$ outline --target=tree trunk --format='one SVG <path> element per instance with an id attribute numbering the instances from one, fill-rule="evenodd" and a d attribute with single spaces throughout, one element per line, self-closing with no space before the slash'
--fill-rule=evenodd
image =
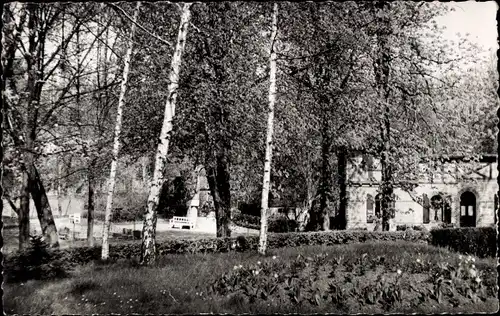
<path id="1" fill-rule="evenodd" d="M 62 217 L 62 212 L 61 193 L 61 176 L 62 170 L 60 161 L 57 158 L 57 181 L 56 185 L 57 203 L 57 207 L 59 216 Z"/>
<path id="2" fill-rule="evenodd" d="M 329 133 L 329 122 L 326 111 L 323 115 L 322 130 L 321 158 L 322 162 L 321 171 L 320 196 L 320 203 L 318 213 L 316 217 L 317 221 L 313 227 L 316 230 L 329 230 L 329 227 L 325 227 L 329 215 L 328 212 L 328 207 L 331 194 L 331 170 L 329 161 L 331 148 L 331 139 Z"/>
<path id="3" fill-rule="evenodd" d="M 177 93 L 182 54 L 184 50 L 191 13 L 190 10 L 192 3 L 185 3 L 183 7 L 176 46 L 171 62 L 170 81 L 165 108 L 164 118 L 157 151 L 155 159 L 155 166 L 148 199 L 146 213 L 144 217 L 142 246 L 141 253 L 141 264 L 147 265 L 155 260 L 155 239 L 157 215 L 157 210 L 161 188 L 164 181 L 164 173 L 171 135 L 172 129 L 172 121 L 175 114 L 175 104 Z"/>
<path id="4" fill-rule="evenodd" d="M 19 214 L 18 213 L 19 221 L 19 248 L 20 250 L 24 249 L 29 246 L 30 238 L 30 220 L 29 189 L 29 181 L 27 173 L 23 171 L 22 175 L 22 179 L 20 195 L 20 199 Z"/>
<path id="5" fill-rule="evenodd" d="M 337 215 L 337 221 L 338 229 L 346 229 L 347 221 L 347 201 L 348 203 L 347 196 L 347 155 L 346 148 L 342 147 L 338 149 L 337 155 L 338 163 L 337 169 L 338 167 L 338 185 L 340 190 L 339 199 L 340 200 L 339 207 L 339 211 Z"/>
<path id="6" fill-rule="evenodd" d="M 266 146 L 263 181 L 263 186 L 261 200 L 261 223 L 259 237 L 259 245 L 258 252 L 263 255 L 265 255 L 267 247 L 268 212 L 269 206 L 268 200 L 269 196 L 272 159 L 273 135 L 274 113 L 274 109 L 276 98 L 276 75 L 277 67 L 276 62 L 277 56 L 274 47 L 274 43 L 277 33 L 277 26 L 278 4 L 274 2 L 272 25 L 270 59 L 270 78 L 269 97 L 268 118 L 267 127 Z"/>
<path id="7" fill-rule="evenodd" d="M 29 163 L 27 172 L 29 180 L 29 190 L 33 199 L 37 214 L 41 227 L 43 236 L 51 247 L 58 247 L 59 245 L 57 230 L 50 205 L 47 197 L 46 192 L 37 169 L 33 163 Z"/>
<path id="8" fill-rule="evenodd" d="M 214 168 L 207 163 L 207 178 L 212 197 L 213 199 L 216 216 L 216 237 L 230 237 L 229 221 L 230 209 L 230 197 L 229 174 L 227 170 L 227 165 L 223 158 L 216 158 L 216 162 L 217 166 Z"/>
<path id="9" fill-rule="evenodd" d="M 95 181 L 94 168 L 94 164 L 92 161 L 88 169 L 88 197 L 87 220 L 87 241 L 88 245 L 92 247 L 94 244 L 94 207 L 95 209 L 94 203 Z"/>
<path id="10" fill-rule="evenodd" d="M 390 18 L 384 14 L 379 14 L 379 23 L 380 29 L 377 35 L 377 42 L 378 46 L 377 59 L 375 65 L 375 78 L 380 102 L 382 103 L 383 114 L 381 120 L 381 166 L 382 170 L 381 189 L 381 201 L 382 223 L 382 229 L 385 231 L 389 230 L 389 219 L 393 217 L 392 207 L 393 205 L 393 187 L 392 170 L 390 158 L 390 116 L 389 99 L 390 89 L 389 85 L 390 67 L 390 47 L 388 41 L 391 31 L 391 27 Z M 390 8 L 390 3 L 385 1 L 381 1 L 375 4 L 377 11 L 382 12 Z"/>
<path id="11" fill-rule="evenodd" d="M 110 174 L 108 184 L 107 200 L 105 212 L 105 218 L 102 236 L 102 252 L 101 256 L 102 260 L 107 260 L 109 256 L 109 246 L 108 242 L 112 209 L 113 205 L 113 197 L 116 180 L 116 175 L 119 152 L 123 109 L 125 101 L 125 97 L 130 66 L 130 62 L 133 48 L 133 39 L 136 27 L 136 23 L 138 16 L 141 3 L 142 2 L 138 1 L 136 7 L 133 18 L 135 22 L 132 24 L 130 36 L 127 45 L 127 49 L 124 61 L 123 77 L 122 79 L 116 118 L 113 152 Z"/>

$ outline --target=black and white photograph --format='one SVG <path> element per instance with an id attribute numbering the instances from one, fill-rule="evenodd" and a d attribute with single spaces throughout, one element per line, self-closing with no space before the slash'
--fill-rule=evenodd
<path id="1" fill-rule="evenodd" d="M 2 315 L 133 314 L 453 314 L 498 313 L 499 305 L 497 238 L 500 194 L 498 176 L 499 94 L 497 2 L 463 1 L 459 2 L 378 0 L 374 1 L 159 1 L 1 2 L 0 206 L 2 239 Z"/>

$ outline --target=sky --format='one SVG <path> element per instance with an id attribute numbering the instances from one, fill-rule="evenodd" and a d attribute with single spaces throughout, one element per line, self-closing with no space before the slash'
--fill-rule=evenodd
<path id="1" fill-rule="evenodd" d="M 486 50 L 490 49 L 497 50 L 497 30 L 496 11 L 498 7 L 495 1 L 476 2 L 474 1 L 468 1 L 464 2 L 449 2 L 448 5 L 454 7 L 456 11 L 435 20 L 446 27 L 445 35 L 451 39 L 459 39 L 469 33 L 469 39 L 484 47 Z M 458 33 L 462 34 L 459 38 Z"/>

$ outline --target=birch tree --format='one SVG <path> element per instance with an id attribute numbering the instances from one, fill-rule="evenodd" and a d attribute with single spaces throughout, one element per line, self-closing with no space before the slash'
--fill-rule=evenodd
<path id="1" fill-rule="evenodd" d="M 113 154 L 108 185 L 107 200 L 105 214 L 105 218 L 102 237 L 102 252 L 101 257 L 103 260 L 107 260 L 109 256 L 109 246 L 108 242 L 111 216 L 113 204 L 113 196 L 115 185 L 116 174 L 120 144 L 120 137 L 122 122 L 122 118 L 128 79 L 130 66 L 130 62 L 133 48 L 133 39 L 136 28 L 139 11 L 141 3 L 139 0 L 136 6 L 130 36 L 127 45 L 127 49 L 124 61 L 123 77 L 122 79 L 118 104 L 117 110 L 115 130 L 113 149 Z"/>
<path id="2" fill-rule="evenodd" d="M 277 26 L 278 4 L 274 2 L 271 37 L 270 58 L 270 73 L 269 102 L 267 128 L 265 161 L 264 166 L 263 185 L 261 201 L 261 224 L 259 238 L 259 253 L 263 255 L 265 254 L 267 246 L 268 211 L 269 205 L 269 198 L 270 182 L 272 159 L 273 133 L 274 115 L 274 107 L 276 99 L 276 71 L 277 67 L 276 62 L 276 53 L 274 47 L 277 34 Z"/>
<path id="3" fill-rule="evenodd" d="M 182 55 L 184 50 L 191 13 L 190 9 L 193 3 L 186 3 L 183 5 L 177 40 L 171 63 L 171 69 L 169 77 L 170 81 L 168 88 L 163 121 L 159 142 L 155 159 L 155 165 L 148 198 L 146 213 L 144 217 L 143 232 L 141 254 L 141 263 L 146 265 L 154 261 L 156 255 L 155 240 L 157 216 L 157 208 L 161 190 L 164 180 L 163 176 L 172 132 L 173 122 L 173 118 L 175 114 L 175 105 L 179 80 L 179 72 L 181 67 Z"/>

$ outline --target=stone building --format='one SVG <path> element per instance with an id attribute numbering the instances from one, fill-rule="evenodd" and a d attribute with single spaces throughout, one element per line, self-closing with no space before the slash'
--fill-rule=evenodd
<path id="1" fill-rule="evenodd" d="M 404 188 L 395 185 L 394 193 L 396 214 L 391 226 L 391 230 L 395 229 L 397 225 L 417 225 L 429 228 L 443 224 L 448 224 L 457 227 L 473 227 L 490 226 L 496 223 L 496 210 L 498 206 L 497 187 L 497 155 L 484 155 L 477 161 L 471 161 L 461 157 L 454 157 L 419 163 L 418 179 L 413 182 L 412 188 Z M 346 215 L 347 219 L 347 228 L 366 228 L 373 231 L 375 225 L 375 215 L 380 213 L 379 187 L 381 179 L 381 168 L 379 160 L 366 156 L 357 156 L 349 160 L 347 170 L 347 186 L 348 202 Z"/>

